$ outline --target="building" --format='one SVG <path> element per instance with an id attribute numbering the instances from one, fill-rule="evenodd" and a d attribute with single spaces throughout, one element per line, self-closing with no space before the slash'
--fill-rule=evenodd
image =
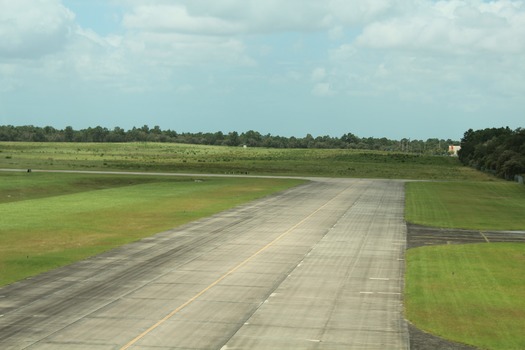
<path id="1" fill-rule="evenodd" d="M 456 157 L 458 156 L 458 152 L 461 148 L 461 146 L 450 145 L 449 148 L 449 154 L 454 157 Z"/>

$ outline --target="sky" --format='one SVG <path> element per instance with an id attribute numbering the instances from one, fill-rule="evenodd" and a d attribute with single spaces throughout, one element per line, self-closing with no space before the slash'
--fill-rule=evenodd
<path id="1" fill-rule="evenodd" d="M 146 125 L 183 132 L 257 131 L 263 134 L 303 137 L 307 134 L 338 137 L 349 132 L 361 137 L 428 139 L 433 138 L 459 140 L 466 130 L 508 126 L 513 129 L 525 126 L 525 0 L 186 0 L 0 0 L 0 125 L 26 125 L 83 128 L 98 126 L 129 129 Z"/>

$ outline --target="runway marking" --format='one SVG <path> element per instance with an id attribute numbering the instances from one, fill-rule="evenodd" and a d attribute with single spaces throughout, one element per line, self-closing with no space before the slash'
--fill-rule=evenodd
<path id="1" fill-rule="evenodd" d="M 486 235 L 481 231 L 479 232 L 488 244 L 489 242 L 490 244 L 490 242 Z"/>
<path id="2" fill-rule="evenodd" d="M 172 311 L 163 318 L 150 327 L 125 345 L 119 349 L 124 350 L 128 349 L 154 330 L 167 321 L 180 311 L 193 302 L 209 290 L 252 260 L 257 256 L 272 246 L 316 214 L 327 206 L 342 194 L 347 188 L 344 189 L 330 200 L 279 236 L 233 268 L 201 291 L 184 303 Z"/>
<path id="3" fill-rule="evenodd" d="M 388 281 L 391 279 L 389 278 L 370 278 L 370 280 L 375 280 Z"/>

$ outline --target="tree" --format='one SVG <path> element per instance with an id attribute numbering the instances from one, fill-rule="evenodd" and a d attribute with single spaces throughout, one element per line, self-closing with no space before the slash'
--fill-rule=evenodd
<path id="1" fill-rule="evenodd" d="M 240 141 L 239 134 L 235 131 L 228 133 L 227 145 L 230 146 L 238 146 L 240 145 Z"/>
<path id="2" fill-rule="evenodd" d="M 241 143 L 250 147 L 254 147 L 261 146 L 262 137 L 260 133 L 252 130 L 250 130 L 240 135 L 240 143 Z"/>
<path id="3" fill-rule="evenodd" d="M 525 133 L 519 128 L 514 131 L 507 128 L 492 128 L 475 131 L 470 128 L 465 134 L 461 141 L 461 149 L 459 152 L 460 161 L 464 164 L 477 168 L 481 170 L 488 171 L 506 179 L 513 179 L 515 175 L 525 173 Z"/>
<path id="4" fill-rule="evenodd" d="M 67 142 L 73 142 L 74 140 L 74 131 L 72 127 L 71 126 L 67 126 L 64 131 L 64 140 Z"/>

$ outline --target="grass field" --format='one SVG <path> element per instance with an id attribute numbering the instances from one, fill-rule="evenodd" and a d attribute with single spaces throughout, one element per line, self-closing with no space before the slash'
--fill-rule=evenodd
<path id="1" fill-rule="evenodd" d="M 525 244 L 492 243 L 490 244 L 452 245 L 436 247 L 424 247 L 408 250 L 406 256 L 406 271 L 405 302 L 407 318 L 418 327 L 437 335 L 484 349 L 525 349 L 525 275 L 523 268 L 525 264 Z M 503 181 L 488 182 L 449 182 L 407 183 L 406 202 L 406 219 L 411 222 L 429 226 L 483 230 L 525 230 L 525 186 Z"/>
<path id="2" fill-rule="evenodd" d="M 500 181 L 470 182 L 418 182 L 408 183 L 406 187 L 406 221 L 423 225 L 447 228 L 459 228 L 481 230 L 525 230 L 525 186 L 512 182 Z"/>
<path id="3" fill-rule="evenodd" d="M 301 183 L 297 180 L 263 179 L 244 179 L 208 178 L 198 180 L 187 178 L 132 176 L 58 174 L 35 173 L 0 173 L 0 286 L 20 279 L 88 257 L 115 247 L 224 210 Z"/>
<path id="4" fill-rule="evenodd" d="M 240 173 L 276 175 L 297 175 L 368 178 L 425 179 L 456 180 L 465 180 L 470 179 L 485 180 L 489 177 L 470 168 L 461 166 L 456 158 L 432 156 L 421 156 L 413 154 L 333 149 L 273 149 L 187 145 L 164 143 L 46 143 L 0 142 L 0 168 L 76 169 L 101 170 L 120 170 L 225 174 Z"/>
<path id="5" fill-rule="evenodd" d="M 525 264 L 525 244 L 492 244 L 451 245 L 435 247 L 423 247 L 407 251 L 407 265 L 405 298 L 406 302 L 406 313 L 409 320 L 422 329 L 445 338 L 472 345 L 482 349 L 525 349 L 525 274 L 523 268 Z"/>

